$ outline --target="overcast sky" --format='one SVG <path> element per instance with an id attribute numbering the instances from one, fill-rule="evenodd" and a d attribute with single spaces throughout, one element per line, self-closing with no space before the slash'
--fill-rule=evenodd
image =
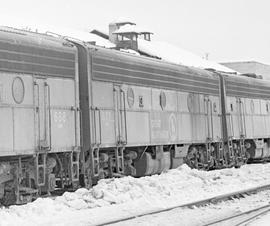
<path id="1" fill-rule="evenodd" d="M 71 28 L 88 30 L 92 28 L 96 28 L 104 30 L 108 30 L 108 23 L 118 18 L 128 18 L 140 26 L 147 28 L 154 33 L 154 39 L 168 42 L 202 56 L 209 52 L 209 59 L 220 62 L 250 60 L 254 60 L 270 64 L 270 0 L 132 0 L 30 0 L 0 0 L 1 5 L 0 12 L 0 24 L 5 25 L 28 26 L 33 27 L 46 26 Z"/>

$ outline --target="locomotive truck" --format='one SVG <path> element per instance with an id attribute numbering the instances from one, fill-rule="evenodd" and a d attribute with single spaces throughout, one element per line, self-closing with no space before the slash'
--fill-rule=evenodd
<path id="1" fill-rule="evenodd" d="M 134 55 L 116 50 L 99 47 L 82 41 L 21 30 L 1 26 L 0 33 L 0 187 L 0 197 L 3 204 L 25 203 L 43 193 L 49 193 L 61 188 L 75 189 L 81 186 L 90 186 L 103 178 L 131 175 L 136 177 L 157 174 L 185 163 L 194 168 L 207 170 L 228 167 L 238 167 L 250 161 L 259 160 L 268 160 L 270 153 L 269 147 L 270 137 L 270 83 L 264 80 L 174 64 L 157 59 Z"/>

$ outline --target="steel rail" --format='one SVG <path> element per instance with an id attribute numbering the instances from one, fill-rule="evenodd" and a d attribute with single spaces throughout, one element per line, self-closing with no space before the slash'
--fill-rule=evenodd
<path id="1" fill-rule="evenodd" d="M 101 226 L 113 224 L 122 222 L 134 219 L 139 217 L 143 217 L 143 216 L 156 214 L 169 211 L 174 209 L 181 208 L 190 208 L 195 206 L 197 207 L 204 206 L 210 204 L 215 204 L 219 202 L 228 200 L 234 198 L 240 198 L 244 196 L 244 195 L 253 194 L 257 193 L 261 191 L 270 189 L 270 184 L 267 185 L 259 186 L 252 188 L 242 190 L 225 194 L 216 196 L 201 200 L 179 205 L 173 206 L 168 208 L 151 211 L 144 213 L 117 219 L 115 220 L 105 222 L 98 224 L 97 225 L 97 226 Z"/>
<path id="2" fill-rule="evenodd" d="M 260 216 L 265 214 L 268 212 L 270 212 L 270 204 L 266 205 L 253 209 L 237 214 L 227 217 L 208 223 L 207 223 L 202 226 L 218 225 L 226 223 L 226 225 L 235 226 L 239 226 L 249 222 L 255 219 Z"/>

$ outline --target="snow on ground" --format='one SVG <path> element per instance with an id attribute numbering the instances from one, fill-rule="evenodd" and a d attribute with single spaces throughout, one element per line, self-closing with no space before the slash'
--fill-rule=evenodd
<path id="1" fill-rule="evenodd" d="M 269 212 L 265 214 L 260 216 L 256 219 L 255 219 L 251 222 L 248 224 L 246 225 L 249 226 L 269 226 L 270 224 L 270 212 Z M 269 205 L 269 199 L 267 200 L 268 202 Z"/>
<path id="2" fill-rule="evenodd" d="M 265 205 L 269 204 L 270 191 L 263 191 L 256 194 L 239 199 L 235 199 L 215 204 L 208 205 L 197 208 L 198 207 L 188 208 L 178 208 L 168 211 L 136 218 L 126 221 L 113 224 L 115 226 L 123 226 L 127 225 L 132 226 L 148 226 L 152 225 L 159 226 L 168 225 L 195 226 L 206 225 L 212 222 L 234 215 Z M 252 224 L 248 226 L 257 226 L 262 224 Z M 223 226 L 228 225 L 228 221 L 227 223 L 222 223 Z M 237 225 L 230 222 L 229 225 Z M 269 226 L 269 222 L 265 225 Z"/>
<path id="3" fill-rule="evenodd" d="M 270 183 L 270 164 L 258 164 L 254 165 L 246 165 L 238 169 L 225 169 L 207 172 L 190 169 L 186 164 L 180 167 L 161 174 L 139 178 L 128 177 L 113 179 L 107 179 L 101 180 L 98 184 L 89 190 L 83 188 L 79 189 L 75 192 L 66 192 L 61 196 L 54 199 L 50 198 L 40 198 L 33 202 L 23 206 L 15 206 L 0 209 L 0 225 L 6 226 L 19 225 L 74 225 L 78 226 L 83 225 L 94 225 L 123 217 L 138 215 L 149 211 L 158 210 L 207 198 L 226 193 L 236 191 Z"/>

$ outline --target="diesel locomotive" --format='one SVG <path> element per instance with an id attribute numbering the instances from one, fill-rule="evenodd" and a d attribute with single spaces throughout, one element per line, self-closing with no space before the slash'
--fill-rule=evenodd
<path id="1" fill-rule="evenodd" d="M 77 40 L 26 31 L 1 26 L 0 33 L 0 187 L 0 199 L 3 204 L 25 203 L 43 193 L 49 193 L 61 188 L 69 188 L 74 189 L 80 186 L 90 186 L 102 178 L 119 177 L 130 175 L 137 177 L 148 175 L 157 174 L 185 163 L 191 167 L 205 170 L 229 167 L 239 167 L 249 161 L 268 160 L 270 153 L 270 83 L 265 80 L 178 65 L 149 57 L 139 56 L 104 48 Z"/>

